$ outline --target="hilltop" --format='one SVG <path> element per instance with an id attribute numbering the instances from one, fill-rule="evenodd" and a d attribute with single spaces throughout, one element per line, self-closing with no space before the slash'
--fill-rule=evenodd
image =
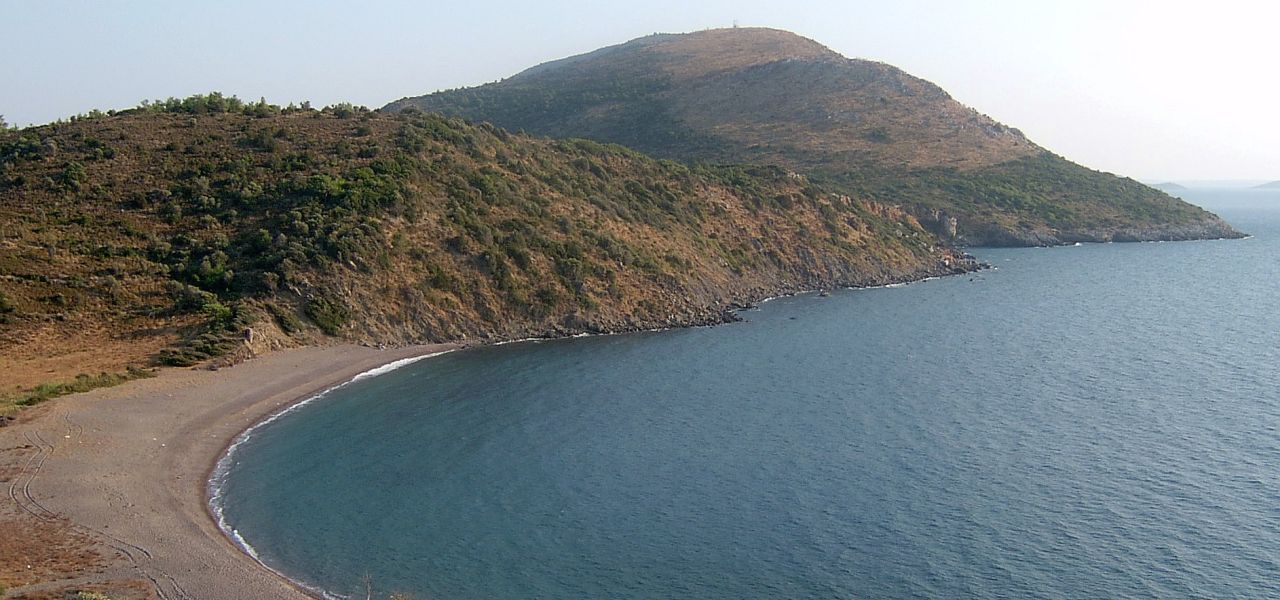
<path id="1" fill-rule="evenodd" d="M 7 393 L 42 381 L 157 364 L 181 365 L 336 338 L 374 344 L 498 340 L 722 322 L 730 308 L 788 291 L 908 280 L 970 268 L 909 215 L 889 206 L 841 195 L 777 167 L 693 167 L 653 159 L 619 146 L 532 138 L 436 115 L 375 113 L 348 105 L 315 110 L 248 104 L 212 94 L 0 134 L 0 368 Z"/>
<path id="2" fill-rule="evenodd" d="M 879 62 L 848 59 L 812 40 L 774 29 L 734 28 L 683 34 L 659 34 L 536 66 L 497 83 L 398 100 L 385 108 L 392 112 L 414 107 L 556 138 L 580 137 L 621 144 L 658 156 L 693 162 L 776 165 L 826 180 L 850 195 L 907 207 L 935 232 L 958 243 L 981 245 L 1031 245 L 1086 241 L 1228 237 L 1240 235 L 1211 214 L 1137 182 L 1084 168 L 1039 147 L 1018 131 L 962 105 L 936 85 Z"/>
<path id="3" fill-rule="evenodd" d="M 386 107 L 393 111 L 409 106 L 491 122 L 509 129 L 520 129 L 552 137 L 583 137 L 608 140 L 658 156 L 726 163 L 775 164 L 801 170 L 839 170 L 851 165 L 976 168 L 1036 154 L 1039 149 L 1019 133 L 960 105 L 937 86 L 882 63 L 847 59 L 812 40 L 773 29 L 744 28 L 712 30 L 688 34 L 658 34 L 534 67 L 498 83 L 397 101 Z"/>

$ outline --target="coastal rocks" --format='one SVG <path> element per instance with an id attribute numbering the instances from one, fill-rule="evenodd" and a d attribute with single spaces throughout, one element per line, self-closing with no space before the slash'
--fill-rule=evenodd
<path id="1" fill-rule="evenodd" d="M 562 318 L 558 329 L 568 332 L 580 332 L 596 334 L 605 332 L 600 323 L 595 322 L 578 312 L 574 312 L 569 314 Z"/>
<path id="2" fill-rule="evenodd" d="M 959 223 L 957 218 L 940 209 L 918 209 L 912 213 L 923 227 L 944 241 L 953 241 L 957 239 Z"/>
<path id="3" fill-rule="evenodd" d="M 1111 231 L 1109 241 L 1121 242 L 1142 241 L 1182 241 L 1206 239 L 1241 239 L 1248 235 L 1238 231 L 1225 222 L 1219 219 L 1215 219 L 1198 223 L 1139 228 L 1128 228 Z"/>
<path id="4" fill-rule="evenodd" d="M 743 320 L 739 312 L 770 298 L 820 290 L 873 287 L 975 271 L 985 267 L 971 256 L 955 250 L 939 250 L 933 260 L 915 260 L 899 263 L 839 260 L 823 253 L 795 251 L 760 266 L 756 271 L 727 276 L 711 272 L 683 280 L 671 278 L 646 294 L 624 293 L 616 300 L 533 319 L 496 305 L 490 314 L 468 315 L 459 311 L 441 329 L 421 327 L 429 323 L 404 321 L 410 327 L 378 328 L 379 320 L 358 313 L 351 332 L 370 342 L 393 345 L 466 339 L 480 346 L 525 339 L 545 339 L 719 325 Z M 466 332 L 466 338 L 450 332 Z"/>
<path id="5" fill-rule="evenodd" d="M 995 226 L 990 226 L 963 231 L 955 241 L 965 246 L 976 247 L 1042 247 L 1081 243 L 1172 241 L 1182 241 L 1212 239 L 1239 239 L 1248 236 L 1220 219 L 1214 218 L 1194 223 L 1173 224 L 1136 227 L 1097 228 L 1073 230 L 1045 230 L 1011 229 Z"/>

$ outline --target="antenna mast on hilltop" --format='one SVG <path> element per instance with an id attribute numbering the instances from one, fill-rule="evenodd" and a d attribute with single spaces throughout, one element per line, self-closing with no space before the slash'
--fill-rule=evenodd
<path id="1" fill-rule="evenodd" d="M 732 25 L 733 28 L 735 29 L 739 27 L 738 20 L 736 19 L 734 19 Z"/>

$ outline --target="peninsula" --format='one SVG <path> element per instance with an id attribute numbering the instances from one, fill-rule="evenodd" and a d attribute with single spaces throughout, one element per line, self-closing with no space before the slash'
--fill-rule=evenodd
<path id="1" fill-rule="evenodd" d="M 414 107 L 552 137 L 580 137 L 618 143 L 658 156 L 688 161 L 780 165 L 826 182 L 843 193 L 905 208 L 945 241 L 973 246 L 1031 246 L 1083 242 L 1162 240 L 1237 237 L 1238 233 L 1213 215 L 1134 180 L 1081 167 L 1037 145 L 1018 131 L 959 103 L 938 86 L 880 62 L 846 58 L 816 42 L 783 30 L 735 27 L 684 34 L 659 34 L 533 67 L 496 83 L 399 100 L 385 107 L 393 111 Z"/>

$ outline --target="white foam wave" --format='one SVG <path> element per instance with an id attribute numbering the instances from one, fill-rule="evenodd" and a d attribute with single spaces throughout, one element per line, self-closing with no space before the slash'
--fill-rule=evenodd
<path id="1" fill-rule="evenodd" d="M 528 337 L 526 338 L 522 338 L 498 342 L 491 344 L 493 346 L 499 346 L 518 343 L 531 342 L 537 343 L 538 342 L 548 341 L 554 338 L 546 337 Z"/>
<path id="2" fill-rule="evenodd" d="M 394 361 L 358 374 L 351 379 L 348 383 L 353 382 L 387 373 L 411 364 L 449 352 L 450 351 L 441 351 L 443 352 L 431 353 L 407 358 Z M 345 383 L 340 385 L 347 385 Z"/>
<path id="3" fill-rule="evenodd" d="M 237 545 L 243 549 L 246 553 L 257 561 L 262 562 L 256 550 L 248 541 L 243 538 L 237 529 L 231 528 L 228 534 Z"/>

